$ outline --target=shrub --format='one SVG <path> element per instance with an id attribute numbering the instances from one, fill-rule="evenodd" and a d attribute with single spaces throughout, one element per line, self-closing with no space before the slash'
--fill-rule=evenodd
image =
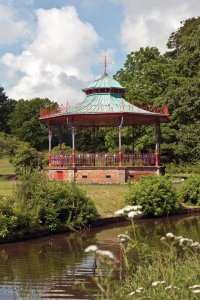
<path id="1" fill-rule="evenodd" d="M 196 161 L 198 162 L 192 163 L 179 162 L 178 164 L 174 162 L 170 163 L 169 162 L 166 166 L 165 172 L 169 174 L 178 174 L 182 173 L 191 174 L 191 173 L 195 174 L 199 174 L 200 162 L 200 161 Z"/>
<path id="2" fill-rule="evenodd" d="M 0 237 L 10 237 L 12 234 L 25 228 L 27 229 L 28 221 L 28 219 L 24 211 L 18 209 L 17 205 L 15 205 L 14 200 L 10 198 L 8 198 L 0 197 Z"/>
<path id="3" fill-rule="evenodd" d="M 133 205 L 141 205 L 145 215 L 150 216 L 154 216 L 158 217 L 159 216 L 170 215 L 178 208 L 177 197 L 174 186 L 171 181 L 163 176 L 146 176 L 141 178 L 141 180 L 130 185 L 129 192 L 127 196 L 126 203 Z"/>
<path id="4" fill-rule="evenodd" d="M 14 155 L 11 160 L 11 162 L 13 165 L 15 169 L 16 174 L 18 175 L 22 172 L 23 174 L 23 169 L 26 168 L 30 168 L 28 169 L 32 170 L 38 166 L 38 156 L 37 151 L 28 144 L 28 143 L 23 142 L 19 144 L 14 153 Z"/>
<path id="5" fill-rule="evenodd" d="M 191 176 L 183 183 L 181 188 L 180 191 L 180 200 L 183 202 L 192 204 L 200 206 L 200 176 Z"/>
<path id="6" fill-rule="evenodd" d="M 37 172 L 30 174 L 26 171 L 21 178 L 21 182 L 17 189 L 17 196 L 22 205 L 30 212 L 33 227 L 38 225 L 42 226 L 46 226 L 52 230 L 55 230 L 58 226 L 63 224 L 71 227 L 85 225 L 96 217 L 96 209 L 93 202 L 88 198 L 86 196 L 84 192 L 78 188 L 75 184 L 55 182 L 51 182 L 43 175 Z"/>

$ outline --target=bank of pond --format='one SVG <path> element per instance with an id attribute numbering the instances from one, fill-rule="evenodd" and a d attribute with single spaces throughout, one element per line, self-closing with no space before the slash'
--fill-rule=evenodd
<path id="1" fill-rule="evenodd" d="M 190 288 L 199 285 L 200 279 L 199 269 L 200 259 L 198 250 L 187 247 L 185 238 L 195 241 L 200 241 L 200 215 L 195 216 L 175 216 L 160 218 L 137 219 L 132 224 L 126 222 L 108 225 L 104 227 L 98 227 L 88 230 L 72 233 L 53 235 L 22 242 L 4 244 L 0 245 L 0 299 L 12 300 L 17 299 L 135 299 L 141 298 L 158 299 L 198 299 L 199 294 L 195 293 L 199 288 Z M 180 241 L 184 244 L 185 249 L 180 248 L 174 239 L 178 236 L 184 238 Z M 90 247 L 96 246 L 97 251 L 84 251 Z M 162 242 L 160 237 L 166 237 L 167 233 L 170 239 Z M 99 291 L 97 281 L 103 289 Z M 104 297 L 106 292 L 110 298 Z M 129 240 L 123 241 L 123 236 Z"/>
<path id="2" fill-rule="evenodd" d="M 74 184 L 59 182 L 51 182 L 40 172 L 31 172 L 25 169 L 20 175 L 19 179 L 13 192 L 10 196 L 0 196 L 0 236 L 1 242 L 6 241 L 10 241 L 42 235 L 71 230 L 81 230 L 98 222 L 102 222 L 99 218 L 99 213 L 94 203 L 78 185 Z M 200 176 L 191 177 L 178 188 L 170 179 L 164 176 L 147 176 L 142 178 L 139 182 L 135 182 L 129 185 L 128 191 L 124 196 L 123 205 L 137 205 L 141 206 L 141 213 L 142 217 L 159 217 L 173 215 L 187 212 L 182 203 L 192 205 L 197 211 L 200 204 Z M 126 213 L 119 210 L 115 212 L 116 207 L 115 196 L 112 200 L 112 212 L 113 216 L 126 217 Z M 110 206 L 109 200 L 102 197 L 101 202 L 105 209 Z M 104 186 L 105 191 L 108 186 Z"/>

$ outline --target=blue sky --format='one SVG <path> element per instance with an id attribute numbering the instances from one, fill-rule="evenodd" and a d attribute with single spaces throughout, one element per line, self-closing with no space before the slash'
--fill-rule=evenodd
<path id="1" fill-rule="evenodd" d="M 0 0 L 0 86 L 3 86 L 8 96 L 15 99 L 30 99 L 36 97 L 47 97 L 60 103 L 70 102 L 74 104 L 81 101 L 84 96 L 81 90 L 91 81 L 103 74 L 103 55 L 107 51 L 108 59 L 108 71 L 111 76 L 122 67 L 128 53 L 139 50 L 140 47 L 151 46 L 158 47 L 162 53 L 166 50 L 166 43 L 170 33 L 180 27 L 180 21 L 198 16 L 200 5 L 198 0 L 171 0 L 165 1 L 155 0 L 48 0 Z"/>

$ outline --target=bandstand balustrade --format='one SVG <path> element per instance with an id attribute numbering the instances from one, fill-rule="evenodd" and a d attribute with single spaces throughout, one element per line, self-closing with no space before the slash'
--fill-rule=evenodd
<path id="1" fill-rule="evenodd" d="M 119 166 L 119 154 L 115 153 L 80 153 L 75 155 L 75 166 L 84 167 L 94 167 Z M 121 166 L 155 166 L 156 160 L 155 153 L 144 153 L 140 154 L 122 153 L 122 161 Z M 69 168 L 73 167 L 73 154 L 51 154 L 49 160 L 50 166 L 55 168 L 58 167 L 64 167 Z"/>

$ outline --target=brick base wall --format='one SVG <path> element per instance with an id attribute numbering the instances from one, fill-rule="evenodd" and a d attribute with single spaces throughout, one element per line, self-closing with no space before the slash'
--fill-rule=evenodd
<path id="1" fill-rule="evenodd" d="M 74 181 L 78 183 L 85 183 L 89 184 L 89 183 L 112 184 L 117 184 L 124 183 L 130 181 L 136 180 L 136 181 L 140 180 L 140 176 L 156 175 L 164 173 L 164 167 L 158 166 L 159 167 L 153 166 L 151 167 L 95 167 L 97 168 L 91 167 L 81 167 L 73 169 L 57 168 L 48 169 L 47 174 L 50 180 L 72 182 Z"/>

